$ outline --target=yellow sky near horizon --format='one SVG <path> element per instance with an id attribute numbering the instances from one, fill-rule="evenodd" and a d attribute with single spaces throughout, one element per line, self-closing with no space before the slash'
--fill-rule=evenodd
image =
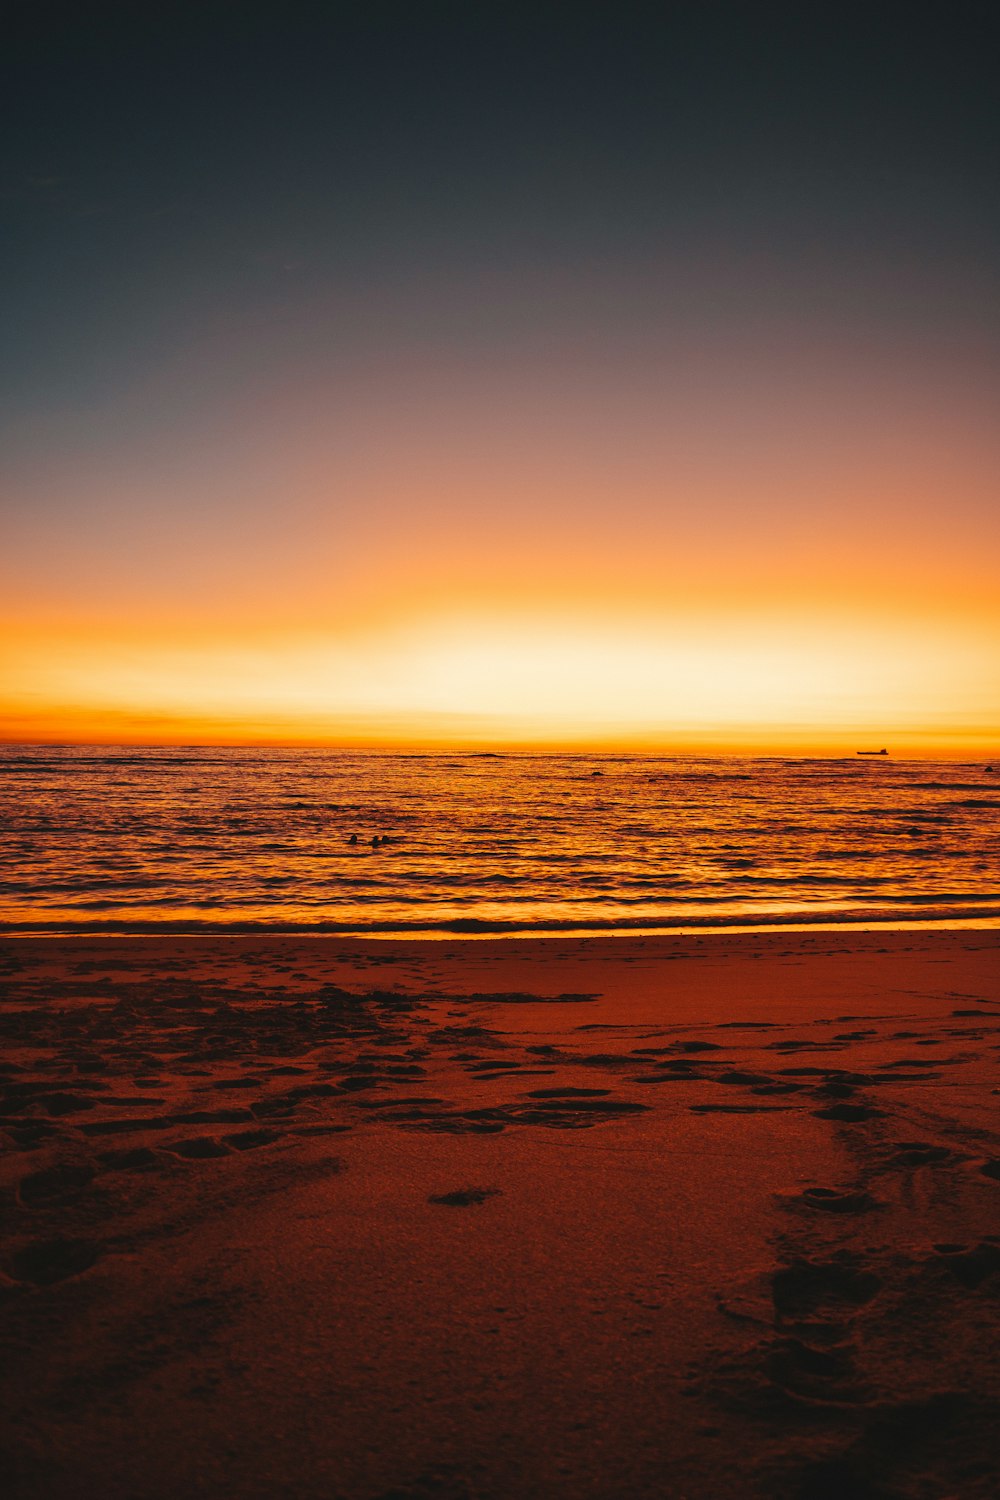
<path id="1" fill-rule="evenodd" d="M 133 634 L 20 631 L 5 653 L 2 738 L 9 741 L 300 743 L 413 747 L 484 746 L 832 753 L 889 745 L 901 754 L 958 756 L 983 754 L 998 738 L 992 667 L 1000 658 L 1000 629 L 975 616 L 941 621 L 799 607 L 793 610 L 651 613 L 645 611 L 444 609 L 378 626 L 362 622 L 349 631 L 169 636 L 155 629 Z"/>

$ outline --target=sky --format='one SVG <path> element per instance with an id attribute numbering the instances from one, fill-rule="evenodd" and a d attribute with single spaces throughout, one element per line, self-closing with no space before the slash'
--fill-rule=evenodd
<path id="1" fill-rule="evenodd" d="M 1000 226 L 992 6 L 711 5 L 268 3 L 59 6 L 13 0 L 1 59 L 0 736 L 9 741 L 282 742 L 833 753 L 888 744 L 898 754 L 1000 754 Z"/>

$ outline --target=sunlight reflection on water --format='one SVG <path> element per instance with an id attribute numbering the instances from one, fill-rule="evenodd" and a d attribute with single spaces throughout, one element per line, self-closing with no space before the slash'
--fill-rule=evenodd
<path id="1" fill-rule="evenodd" d="M 0 749 L 0 821 L 3 849 L 0 914 L 7 925 L 44 926 L 257 923 L 348 931 L 603 930 L 870 919 L 973 920 L 1000 914 L 1000 779 L 973 765 L 864 759 L 802 760 L 556 755 L 416 755 L 249 749 L 113 750 L 6 747 Z"/>

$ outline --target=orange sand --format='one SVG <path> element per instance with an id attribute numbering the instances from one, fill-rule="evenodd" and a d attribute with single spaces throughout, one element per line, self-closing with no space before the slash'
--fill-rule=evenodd
<path id="1" fill-rule="evenodd" d="M 14 1500 L 203 1496 L 356 1500 L 609 1500 L 632 1496 L 699 1500 L 920 1500 L 994 1496 L 1000 1467 L 1000 1140 L 995 1125 L 1000 1024 L 1000 934 L 987 931 L 852 932 L 435 942 L 268 937 L 5 939 L 0 1128 L 3 1132 L 3 1403 Z"/>

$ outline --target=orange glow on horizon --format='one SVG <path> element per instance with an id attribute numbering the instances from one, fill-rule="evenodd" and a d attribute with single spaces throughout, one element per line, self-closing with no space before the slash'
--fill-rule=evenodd
<path id="1" fill-rule="evenodd" d="M 22 632 L 7 654 L 3 692 L 3 740 L 123 743 L 294 743 L 353 747 L 649 750 L 718 753 L 844 753 L 885 745 L 902 755 L 983 756 L 999 740 L 996 698 L 983 688 L 1000 653 L 1000 629 L 979 618 L 942 622 L 773 608 L 768 611 L 664 614 L 465 609 L 332 633 L 186 638 L 154 631 L 135 637 Z"/>

